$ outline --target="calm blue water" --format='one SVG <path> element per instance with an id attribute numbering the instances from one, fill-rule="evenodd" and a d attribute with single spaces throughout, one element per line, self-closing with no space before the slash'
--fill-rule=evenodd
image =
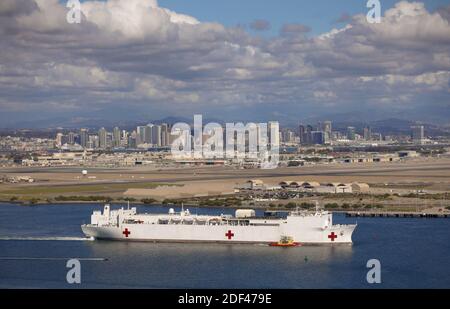
<path id="1" fill-rule="evenodd" d="M 81 284 L 74 286 L 66 283 L 66 269 L 64 260 L 45 261 L 41 260 L 10 260 L 0 259 L 0 287 L 80 288 L 450 288 L 450 219 L 407 219 L 359 218 L 353 246 L 337 246 L 278 248 L 256 245 L 178 244 L 163 244 L 82 240 L 80 224 L 88 222 L 92 211 L 103 207 L 99 204 L 84 205 L 47 205 L 30 207 L 4 204 L 0 204 L 0 257 L 50 257 L 54 258 L 93 257 L 107 257 L 109 261 L 82 261 Z M 382 284 L 370 286 L 366 281 L 366 262 L 373 257 L 381 261 Z M 233 213 L 232 209 L 191 209 L 191 212 L 210 214 Z M 167 212 L 167 208 L 140 206 L 137 210 L 148 212 Z M 355 223 L 354 219 L 335 214 L 335 223 Z"/>

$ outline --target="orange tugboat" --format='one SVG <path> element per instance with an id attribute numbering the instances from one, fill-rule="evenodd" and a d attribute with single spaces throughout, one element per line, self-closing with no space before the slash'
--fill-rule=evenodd
<path id="1" fill-rule="evenodd" d="M 292 237 L 286 236 L 282 236 L 279 242 L 270 243 L 269 246 L 278 247 L 294 247 L 301 246 L 301 243 L 297 242 L 294 242 Z"/>

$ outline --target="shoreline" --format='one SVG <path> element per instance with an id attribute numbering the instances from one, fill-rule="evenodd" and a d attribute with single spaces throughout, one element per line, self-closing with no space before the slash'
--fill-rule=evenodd
<path id="1" fill-rule="evenodd" d="M 340 213 L 345 215 L 348 217 L 394 217 L 399 214 L 403 217 L 408 217 L 403 215 L 419 216 L 423 217 L 435 215 L 441 215 L 446 218 L 450 216 L 450 211 L 444 208 L 442 211 L 437 211 L 433 209 L 427 209 L 420 211 L 405 211 L 382 209 L 375 211 L 372 209 L 323 209 L 333 213 Z M 90 205 L 94 204 L 103 205 L 107 202 L 87 201 L 62 201 L 29 203 L 25 203 L 22 201 L 0 201 L 0 204 L 14 206 L 28 207 L 41 206 L 70 205 L 79 204 L 79 206 L 83 206 L 83 204 Z M 293 211 L 296 209 L 290 208 L 271 207 L 267 205 L 252 205 L 230 206 L 204 205 L 200 205 L 189 203 L 183 203 L 184 207 L 203 208 L 212 208 L 216 209 L 220 208 L 237 209 L 244 209 L 249 208 L 258 210 L 277 211 Z M 148 204 L 134 201 L 128 204 L 135 206 L 164 207 L 181 207 L 181 205 L 172 203 L 165 204 L 161 203 L 154 203 Z M 126 206 L 128 203 L 126 202 L 110 201 L 109 204 Z M 302 209 L 307 211 L 311 211 L 311 209 Z"/>

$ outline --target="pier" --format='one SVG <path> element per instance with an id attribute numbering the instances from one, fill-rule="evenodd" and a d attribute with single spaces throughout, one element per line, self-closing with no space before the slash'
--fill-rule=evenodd
<path id="1" fill-rule="evenodd" d="M 345 213 L 346 217 L 370 217 L 391 218 L 450 218 L 450 213 L 430 213 L 408 212 L 360 212 L 354 211 L 352 212 L 347 212 Z"/>

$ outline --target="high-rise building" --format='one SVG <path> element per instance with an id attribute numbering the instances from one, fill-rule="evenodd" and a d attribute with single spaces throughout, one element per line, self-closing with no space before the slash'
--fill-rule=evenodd
<path id="1" fill-rule="evenodd" d="M 72 145 L 75 144 L 75 138 L 76 134 L 73 132 L 69 132 L 68 135 L 68 144 Z"/>
<path id="2" fill-rule="evenodd" d="M 275 121 L 269 121 L 268 124 L 267 129 L 268 127 L 268 137 L 269 145 L 277 147 L 279 147 L 280 143 L 279 126 L 279 122 Z M 273 135 L 272 133 L 273 131 Z"/>
<path id="3" fill-rule="evenodd" d="M 83 148 L 87 148 L 88 140 L 89 142 L 88 129 L 81 129 L 80 132 L 80 144 Z"/>
<path id="4" fill-rule="evenodd" d="M 329 142 L 332 138 L 332 122 L 330 121 L 324 121 L 322 125 L 322 130 L 324 133 L 325 143 L 329 143 Z"/>
<path id="5" fill-rule="evenodd" d="M 369 141 L 372 139 L 372 132 L 370 127 L 368 126 L 364 128 L 363 132 L 363 136 L 364 140 Z"/>
<path id="6" fill-rule="evenodd" d="M 154 125 L 150 123 L 146 125 L 144 131 L 144 138 L 143 140 L 145 144 L 150 144 L 152 143 L 152 139 L 153 133 L 152 133 Z"/>
<path id="7" fill-rule="evenodd" d="M 121 132 L 119 128 L 118 127 L 114 127 L 113 131 L 113 135 L 112 142 L 113 147 L 120 147 L 121 145 Z"/>
<path id="8" fill-rule="evenodd" d="M 421 144 L 423 143 L 424 139 L 424 126 L 422 125 L 418 125 L 416 126 L 412 126 L 411 128 L 412 132 L 411 136 L 414 143 Z"/>
<path id="9" fill-rule="evenodd" d="M 155 146 L 160 147 L 161 145 L 161 126 L 157 125 L 154 125 L 152 129 L 152 144 Z"/>
<path id="10" fill-rule="evenodd" d="M 356 131 L 355 127 L 351 127 L 351 126 L 347 128 L 347 139 L 350 140 L 355 140 L 356 138 Z"/>
<path id="11" fill-rule="evenodd" d="M 106 129 L 102 127 L 98 132 L 99 146 L 100 149 L 106 149 L 107 147 L 107 133 Z"/>
<path id="12" fill-rule="evenodd" d="M 57 146 L 58 148 L 62 146 L 63 138 L 63 134 L 61 133 L 57 133 L 55 141 L 56 148 Z"/>
<path id="13" fill-rule="evenodd" d="M 161 146 L 165 147 L 169 145 L 169 127 L 167 123 L 162 123 L 161 126 Z"/>
<path id="14" fill-rule="evenodd" d="M 123 147 L 127 147 L 128 145 L 128 140 L 129 134 L 126 130 L 122 130 L 120 146 Z"/>
<path id="15" fill-rule="evenodd" d="M 334 140 L 338 140 L 342 138 L 342 136 L 341 132 L 337 131 L 332 131 L 332 135 L 331 139 Z"/>
<path id="16" fill-rule="evenodd" d="M 128 142 L 127 140 L 128 147 L 133 149 L 137 148 L 137 143 L 138 135 L 136 131 L 133 131 L 128 137 Z"/>
<path id="17" fill-rule="evenodd" d="M 145 133 L 146 130 L 146 126 L 138 126 L 136 130 L 136 143 L 137 145 L 144 144 L 146 142 Z"/>
<path id="18" fill-rule="evenodd" d="M 311 144 L 315 144 L 322 145 L 325 143 L 325 134 L 327 134 L 323 131 L 312 131 L 311 134 Z"/>
<path id="19" fill-rule="evenodd" d="M 305 135 L 305 139 L 304 137 L 305 142 L 303 143 L 307 144 L 311 144 L 312 142 L 312 132 L 315 131 L 311 125 L 307 125 Z"/>
<path id="20" fill-rule="evenodd" d="M 106 148 L 108 149 L 113 147 L 113 133 L 111 132 L 107 132 L 106 139 Z"/>
<path id="21" fill-rule="evenodd" d="M 89 135 L 88 142 L 86 147 L 91 149 L 98 148 L 99 146 L 99 139 L 97 135 Z"/>
<path id="22" fill-rule="evenodd" d="M 294 133 L 289 129 L 283 129 L 280 133 L 281 137 L 281 141 L 285 143 L 290 143 L 294 141 Z"/>
<path id="23" fill-rule="evenodd" d="M 299 125 L 299 129 L 298 131 L 300 144 L 303 144 L 304 143 L 305 133 L 305 126 L 301 124 Z"/>
<path id="24" fill-rule="evenodd" d="M 325 121 L 323 122 L 322 131 L 327 132 L 330 137 L 331 137 L 332 129 L 332 122 L 330 121 Z"/>

